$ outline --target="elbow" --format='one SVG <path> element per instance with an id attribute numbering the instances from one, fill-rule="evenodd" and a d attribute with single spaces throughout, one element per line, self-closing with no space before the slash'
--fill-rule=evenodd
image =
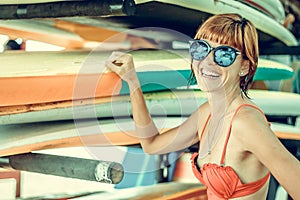
<path id="1" fill-rule="evenodd" d="M 142 144 L 142 146 L 144 153 L 151 155 L 154 155 L 158 153 L 154 153 L 156 152 L 151 148 L 148 146 L 143 146 Z"/>
<path id="2" fill-rule="evenodd" d="M 144 144 L 146 143 L 141 143 L 141 145 L 145 154 L 154 155 L 160 154 L 160 151 L 156 150 L 158 149 L 156 148 L 152 145 L 148 143 Z"/>
<path id="3" fill-rule="evenodd" d="M 145 153 L 151 155 L 158 154 L 154 152 L 156 152 L 156 148 L 153 146 L 155 146 L 153 140 L 154 142 L 154 138 L 150 138 L 146 139 L 140 139 L 140 143 L 144 152 Z"/>
<path id="4" fill-rule="evenodd" d="M 144 151 L 145 154 L 152 155 L 156 155 L 154 152 Z"/>

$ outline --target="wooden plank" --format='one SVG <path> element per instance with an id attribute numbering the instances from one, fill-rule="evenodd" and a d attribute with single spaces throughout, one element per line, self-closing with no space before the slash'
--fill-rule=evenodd
<path id="1" fill-rule="evenodd" d="M 151 200 L 156 199 L 154 200 L 163 199 L 169 199 L 168 196 L 174 194 L 179 195 L 176 193 L 181 193 L 179 192 L 185 193 L 186 189 L 188 191 L 192 191 L 193 187 L 197 189 L 194 189 L 202 192 L 201 194 L 205 193 L 203 188 L 200 183 L 194 184 L 196 183 L 185 183 L 173 182 L 169 182 L 167 183 L 160 183 L 148 186 L 143 186 L 125 189 L 115 190 L 116 191 L 106 193 L 91 195 L 90 198 L 97 199 L 107 199 L 111 198 L 116 199 L 124 199 L 145 200 Z"/>
<path id="2" fill-rule="evenodd" d="M 185 190 L 181 192 L 179 192 L 169 195 L 162 197 L 154 199 L 157 200 L 208 200 L 206 187 L 203 186 L 198 188 L 193 188 Z"/>

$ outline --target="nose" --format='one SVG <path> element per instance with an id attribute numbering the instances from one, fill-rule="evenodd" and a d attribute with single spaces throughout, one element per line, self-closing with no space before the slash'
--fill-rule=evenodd
<path id="1" fill-rule="evenodd" d="M 214 54 L 213 56 L 214 52 L 212 50 L 203 61 L 204 62 L 211 66 L 211 65 L 215 64 L 214 61 Z"/>

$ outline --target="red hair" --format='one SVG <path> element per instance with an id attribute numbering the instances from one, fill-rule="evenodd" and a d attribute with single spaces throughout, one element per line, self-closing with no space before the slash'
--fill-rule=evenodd
<path id="1" fill-rule="evenodd" d="M 254 25 L 249 21 L 238 14 L 219 14 L 213 16 L 209 18 L 201 25 L 196 34 L 195 39 L 206 39 L 216 43 L 225 44 L 237 48 L 242 54 L 244 61 L 248 61 L 249 67 L 249 72 L 244 76 L 240 76 L 240 87 L 243 93 L 248 97 L 247 92 L 248 88 L 252 81 L 257 68 L 259 52 L 258 49 L 258 38 L 256 29 Z"/>

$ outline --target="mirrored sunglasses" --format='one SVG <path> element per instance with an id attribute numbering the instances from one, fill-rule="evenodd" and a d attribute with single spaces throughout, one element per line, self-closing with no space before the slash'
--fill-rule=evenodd
<path id="1" fill-rule="evenodd" d="M 193 59 L 198 61 L 203 60 L 208 56 L 211 51 L 213 51 L 214 61 L 217 64 L 222 67 L 227 67 L 233 64 L 237 56 L 241 54 L 241 52 L 234 48 L 229 46 L 224 45 L 216 47 L 216 48 L 210 46 L 206 41 L 202 40 L 192 40 L 190 41 L 189 42 L 190 46 L 189 51 L 192 58 Z"/>

